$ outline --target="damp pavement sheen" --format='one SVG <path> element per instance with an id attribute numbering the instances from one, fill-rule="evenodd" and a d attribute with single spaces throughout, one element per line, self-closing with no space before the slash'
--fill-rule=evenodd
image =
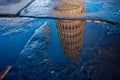
<path id="1" fill-rule="evenodd" d="M 34 0 L 0 0 L 0 15 L 17 15 L 15 14 L 19 13 L 20 9 L 21 10 L 27 5 L 33 1 Z"/>
<path id="2" fill-rule="evenodd" d="M 24 79 L 31 80 L 82 80 L 91 80 L 95 79 L 104 80 L 108 80 L 119 79 L 119 69 L 120 65 L 119 64 L 120 54 L 119 54 L 120 44 L 119 39 L 120 41 L 120 26 L 118 26 L 106 23 L 100 23 L 90 22 L 86 22 L 84 26 L 84 35 L 83 46 L 79 54 L 76 58 L 71 58 L 63 53 L 63 51 L 60 45 L 60 43 L 56 28 L 56 24 L 54 19 L 50 19 L 46 18 L 48 19 L 40 19 L 39 22 L 41 23 L 46 21 L 50 22 L 50 40 L 45 39 L 45 37 L 41 35 L 42 37 L 39 36 L 40 42 L 36 44 L 39 44 L 43 46 L 37 46 L 30 49 L 33 49 L 29 51 L 33 52 L 31 53 L 28 51 L 30 54 L 31 55 L 24 56 L 29 53 L 24 53 L 23 56 L 20 56 L 19 61 L 16 62 L 13 67 L 5 78 L 5 80 L 14 80 L 19 79 L 26 80 Z M 35 38 L 35 42 L 33 40 L 32 44 L 36 42 L 36 40 Z M 105 77 L 100 77 L 103 76 Z"/>
<path id="3" fill-rule="evenodd" d="M 106 22 L 96 21 L 87 20 L 85 23 L 84 28 L 84 36 L 82 49 L 80 50 L 79 55 L 75 58 L 70 58 L 69 56 L 65 55 L 61 46 L 58 34 L 56 27 L 56 19 L 46 18 L 32 18 L 29 17 L 25 18 L 0 18 L 0 72 L 4 70 L 8 65 L 12 65 L 12 69 L 10 71 L 4 79 L 5 80 L 119 80 L 120 68 L 119 70 L 120 64 L 119 60 L 120 58 L 120 25 L 118 24 L 111 24 Z M 85 8 L 87 14 L 82 18 L 86 19 L 90 18 L 93 19 L 106 20 L 116 22 L 120 22 L 120 18 L 119 17 L 120 13 L 119 6 L 119 0 L 111 0 L 107 1 L 103 0 L 86 0 Z M 45 8 L 50 9 L 46 7 L 49 0 L 36 0 L 36 1 L 32 3 L 32 4 L 25 8 L 20 12 L 20 15 L 27 16 L 31 16 L 38 17 L 43 16 L 48 14 Z M 15 4 L 20 1 L 18 0 L 16 3 L 16 0 L 11 0 L 11 3 L 5 3 L 9 0 L 0 0 L 4 6 L 7 5 L 11 4 Z M 0 4 L 0 11 L 4 10 L 9 12 L 16 12 L 17 7 L 11 11 L 2 8 L 3 5 Z M 42 26 L 45 22 L 49 22 L 50 23 L 50 27 L 43 27 Z M 21 54 L 15 63 L 16 58 L 23 49 L 24 53 L 25 54 Z M 42 5 L 43 9 L 39 4 L 40 1 L 44 1 L 40 3 L 46 5 Z M 35 36 L 34 35 L 36 32 L 40 27 L 41 27 L 41 28 Z M 26 43 L 29 42 L 29 44 L 25 47 Z M 42 13 L 39 9 L 43 10 Z M 19 2 L 24 1 L 22 0 Z M 50 5 L 52 6 L 50 8 L 54 6 Z"/>

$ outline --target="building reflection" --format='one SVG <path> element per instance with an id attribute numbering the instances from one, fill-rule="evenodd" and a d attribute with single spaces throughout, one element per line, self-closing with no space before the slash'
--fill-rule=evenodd
<path id="1" fill-rule="evenodd" d="M 81 49 L 83 44 L 84 28 L 85 20 L 69 20 L 57 19 L 56 21 L 57 29 L 61 45 L 62 49 L 63 49 L 65 54 L 70 57 L 72 57 L 72 58 L 77 56 L 79 54 L 80 50 Z M 68 15 L 74 17 L 78 16 L 85 12 L 85 8 L 84 5 L 78 5 L 80 6 L 76 5 L 73 5 L 75 6 L 71 5 L 62 5 L 60 6 L 55 8 L 56 11 L 61 12 L 58 14 L 63 15 L 65 15 L 63 16 Z M 73 4 L 74 4 L 75 1 L 76 3 L 76 0 L 72 0 L 68 0 L 68 4 L 72 1 Z"/>

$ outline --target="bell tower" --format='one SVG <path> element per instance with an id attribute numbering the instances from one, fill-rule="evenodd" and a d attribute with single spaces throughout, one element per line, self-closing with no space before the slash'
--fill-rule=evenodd
<path id="1" fill-rule="evenodd" d="M 57 19 L 56 22 L 58 33 L 61 45 L 62 48 L 65 54 L 70 57 L 76 57 L 79 53 L 79 52 L 82 47 L 83 40 L 84 30 L 84 25 L 85 21 L 83 20 L 71 20 Z M 75 17 L 79 16 L 85 12 L 85 8 L 83 3 L 81 2 L 79 1 L 81 0 L 60 0 L 61 2 L 61 4 L 54 9 L 56 13 L 62 16 L 66 16 Z"/>

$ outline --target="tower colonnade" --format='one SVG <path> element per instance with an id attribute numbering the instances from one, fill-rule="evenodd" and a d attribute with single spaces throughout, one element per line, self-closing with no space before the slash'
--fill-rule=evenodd
<path id="1" fill-rule="evenodd" d="M 85 20 L 71 20 L 57 19 L 56 22 L 57 29 L 59 38 L 60 40 L 61 46 L 65 54 L 70 57 L 75 57 L 79 54 L 80 50 L 82 47 L 83 43 L 84 27 Z M 85 8 L 83 3 L 82 5 L 74 5 L 76 6 L 70 5 L 62 5 L 58 6 L 53 10 L 58 14 L 64 16 L 69 16 L 74 17 L 79 16 L 85 12 Z M 75 1 L 77 0 L 66 0 L 66 2 L 71 3 L 72 1 L 73 5 Z"/>

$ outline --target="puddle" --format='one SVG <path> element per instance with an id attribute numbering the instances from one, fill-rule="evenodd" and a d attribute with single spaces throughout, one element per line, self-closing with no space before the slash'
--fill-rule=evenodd
<path id="1" fill-rule="evenodd" d="M 119 76 L 120 72 L 119 68 L 120 66 L 119 62 L 120 56 L 119 51 L 120 53 L 120 27 L 119 23 L 120 19 L 118 16 L 120 15 L 118 6 L 120 5 L 118 0 L 114 1 L 112 0 L 108 1 L 98 0 L 87 0 L 84 6 L 75 7 L 75 5 L 71 7 L 69 5 L 61 7 L 60 6 L 56 7 L 60 1 L 54 0 L 53 1 L 47 0 L 43 0 L 40 4 L 40 0 L 36 0 L 27 7 L 22 10 L 20 14 L 20 18 L 0 18 L 0 41 L 1 39 L 0 48 L 0 72 L 6 69 L 2 74 L 7 74 L 4 80 L 41 80 L 112 80 L 116 80 L 120 79 Z M 10 69 L 9 73 L 6 71 Z M 22 18 L 26 16 L 28 18 Z M 67 20 L 71 18 L 73 20 Z M 113 5 L 116 3 L 117 5 Z M 67 4 L 66 2 L 63 3 Z"/>

